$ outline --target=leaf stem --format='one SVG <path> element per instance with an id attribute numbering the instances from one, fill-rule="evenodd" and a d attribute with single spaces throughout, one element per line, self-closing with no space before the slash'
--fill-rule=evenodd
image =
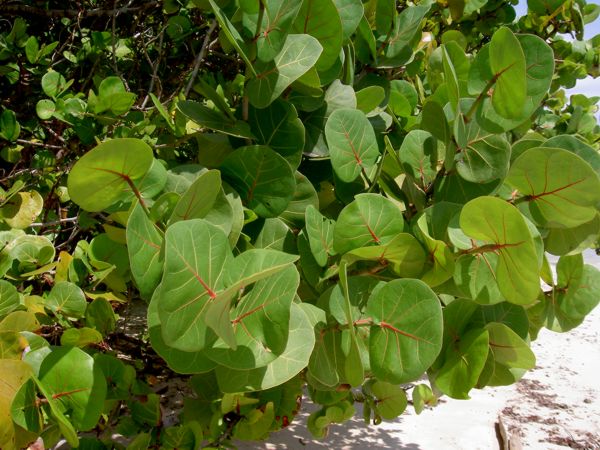
<path id="1" fill-rule="evenodd" d="M 196 58 L 192 72 L 189 80 L 184 92 L 185 97 L 187 98 L 193 86 L 193 84 L 196 78 L 202 61 L 205 57 L 210 41 L 210 39 L 217 25 L 217 21 L 213 19 L 205 36 L 201 49 Z"/>
<path id="2" fill-rule="evenodd" d="M 499 75 L 494 75 L 488 82 L 482 91 L 476 99 L 464 117 L 465 118 L 465 122 L 469 122 L 472 116 L 475 112 L 480 104 L 487 95 L 488 91 L 493 87 L 496 82 Z"/>

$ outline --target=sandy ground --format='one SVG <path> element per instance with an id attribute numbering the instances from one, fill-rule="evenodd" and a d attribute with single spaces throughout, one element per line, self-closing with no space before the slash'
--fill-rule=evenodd
<path id="1" fill-rule="evenodd" d="M 305 425 L 308 413 L 304 412 L 287 429 L 272 435 L 268 443 L 240 443 L 239 449 L 282 449 L 305 450 L 326 448 L 335 450 L 375 448 L 379 449 L 434 450 L 446 449 L 459 450 L 487 450 L 500 448 L 498 437 L 499 427 L 503 427 L 511 443 L 511 449 L 600 449 L 600 308 L 597 308 L 580 327 L 564 335 L 543 330 L 532 346 L 537 358 L 536 368 L 526 374 L 520 382 L 512 386 L 472 391 L 470 400 L 464 401 L 444 398 L 439 405 L 416 415 L 410 405 L 405 413 L 395 421 L 366 428 L 359 411 L 354 419 L 342 425 L 333 425 L 326 440 L 313 440 Z M 600 258 L 588 251 L 586 261 L 600 268 Z"/>

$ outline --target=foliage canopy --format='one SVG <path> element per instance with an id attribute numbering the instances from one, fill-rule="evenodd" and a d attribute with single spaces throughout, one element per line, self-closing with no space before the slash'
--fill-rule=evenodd
<path id="1" fill-rule="evenodd" d="M 579 79 L 600 74 L 600 35 L 586 40 L 582 28 L 600 15 L 600 7 L 581 0 L 528 1 L 528 14 L 517 19 L 513 3 L 501 1 L 296 0 L 0 1 L 0 142 L 0 276 L 0 449 L 23 448 L 41 437 L 48 448 L 63 438 L 74 448 L 225 448 L 235 439 L 258 440 L 288 425 L 308 398 L 320 407 L 307 420 L 312 434 L 325 438 L 329 425 L 350 419 L 361 402 L 366 422 L 394 419 L 408 407 L 407 390 L 418 413 L 443 395 L 468 400 L 471 389 L 515 383 L 536 363 L 529 344 L 543 327 L 562 333 L 579 325 L 600 300 L 600 271 L 583 263 L 582 251 L 597 245 L 600 228 L 600 127 L 594 118 L 599 98 L 564 94 Z M 186 382 L 185 399 L 176 418 L 163 414 L 172 380 Z M 559 257 L 555 277 L 550 269 L 548 253 Z"/>

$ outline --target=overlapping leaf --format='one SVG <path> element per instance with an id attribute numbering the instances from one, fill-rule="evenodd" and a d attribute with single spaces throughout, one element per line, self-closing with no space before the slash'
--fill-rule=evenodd
<path id="1" fill-rule="evenodd" d="M 395 384 L 407 382 L 418 378 L 435 360 L 442 347 L 442 311 L 440 303 L 435 293 L 421 281 L 410 279 L 399 279 L 390 282 L 375 292 L 369 300 L 366 313 L 373 318 L 374 324 L 371 328 L 369 351 L 371 368 L 375 376 L 380 380 Z"/>
<path id="2" fill-rule="evenodd" d="M 531 234 L 521 214 L 515 207 L 500 199 L 491 197 L 480 197 L 466 204 L 460 215 L 460 227 L 467 235 L 473 239 L 484 242 L 482 246 L 477 247 L 473 252 L 485 256 L 485 253 L 492 252 L 498 254 L 498 264 L 495 270 L 495 279 L 500 291 L 507 301 L 518 304 L 530 304 L 534 302 L 540 289 L 539 284 L 539 266 L 537 254 Z"/>

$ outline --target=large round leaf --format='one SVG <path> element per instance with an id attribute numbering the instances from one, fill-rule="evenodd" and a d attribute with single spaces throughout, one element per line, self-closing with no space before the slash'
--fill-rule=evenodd
<path id="1" fill-rule="evenodd" d="M 481 329 L 473 329 L 461 336 L 447 348 L 445 363 L 435 377 L 435 385 L 444 393 L 453 398 L 464 399 L 469 399 L 468 392 L 475 386 L 484 367 L 486 362 L 489 350 L 489 336 L 487 330 Z"/>
<path id="2" fill-rule="evenodd" d="M 339 14 L 341 21 L 344 41 L 350 38 L 357 28 L 364 14 L 364 8 L 361 0 L 333 0 Z"/>
<path id="3" fill-rule="evenodd" d="M 211 370 L 217 365 L 200 351 L 194 352 L 187 352 L 168 346 L 164 341 L 162 337 L 160 320 L 158 310 L 158 304 L 160 296 L 160 284 L 156 289 L 148 308 L 148 313 L 147 317 L 148 329 L 151 345 L 158 355 L 164 359 L 171 370 L 181 374 L 205 373 Z"/>
<path id="4" fill-rule="evenodd" d="M 86 299 L 82 290 L 76 284 L 66 281 L 60 281 L 55 284 L 46 300 L 46 306 L 55 313 L 59 313 L 71 318 L 81 318 L 84 316 L 87 305 Z"/>
<path id="5" fill-rule="evenodd" d="M 132 186 L 146 175 L 153 162 L 152 149 L 144 142 L 138 139 L 122 138 L 107 141 L 99 145 L 80 158 L 71 170 L 68 179 L 68 187 L 70 198 L 81 207 L 88 211 L 100 211 L 109 207 L 119 200 L 133 197 Z"/>
<path id="6" fill-rule="evenodd" d="M 516 36 L 506 27 L 502 27 L 492 35 L 490 46 L 490 66 L 496 82 L 492 96 L 492 105 L 498 114 L 509 119 L 520 115 L 525 103 L 527 90 L 526 65 L 524 53 Z"/>
<path id="7" fill-rule="evenodd" d="M 422 130 L 411 130 L 404 139 L 399 151 L 398 156 L 403 166 L 405 172 L 410 175 L 415 182 L 423 189 L 428 188 L 430 184 L 434 181 L 438 171 L 438 147 L 437 142 L 433 135 L 426 131 Z"/>
<path id="8" fill-rule="evenodd" d="M 386 244 L 404 229 L 404 221 L 402 213 L 398 206 L 390 200 L 380 195 L 374 194 L 359 194 L 352 203 L 345 207 L 340 214 L 334 228 L 334 248 L 336 252 L 342 254 L 354 249 L 371 245 Z"/>
<path id="9" fill-rule="evenodd" d="M 106 382 L 102 370 L 94 364 L 93 358 L 79 348 L 74 347 L 70 348 L 60 347 L 54 349 L 44 359 L 39 370 L 39 381 L 45 387 L 44 391 L 59 403 L 61 411 L 68 413 L 71 421 L 76 429 L 84 431 L 92 429 L 96 426 L 104 407 L 104 402 L 106 395 Z"/>
<path id="10" fill-rule="evenodd" d="M 343 31 L 341 19 L 335 4 L 333 0 L 302 0 L 302 6 L 297 16 L 292 29 L 293 33 L 307 34 L 317 39 L 322 47 L 322 53 L 318 57 L 316 64 L 317 70 L 322 71 L 330 68 L 336 61 L 342 47 L 343 39 Z"/>
<path id="11" fill-rule="evenodd" d="M 435 293 L 423 281 L 410 279 L 399 279 L 390 282 L 376 291 L 369 300 L 366 312 L 373 320 L 374 324 L 371 328 L 369 346 L 370 363 L 374 375 L 380 380 L 397 384 L 415 380 L 426 371 L 435 360 L 442 348 L 442 311 L 440 302 Z"/>
<path id="12" fill-rule="evenodd" d="M 294 299 L 299 282 L 299 274 L 296 268 L 291 266 L 269 278 L 258 281 L 249 293 L 240 298 L 236 306 L 231 312 L 231 320 L 234 325 L 234 329 L 237 346 L 235 350 L 229 348 L 221 341 L 206 351 L 206 355 L 218 364 L 234 369 L 248 370 L 264 366 L 270 363 L 284 351 L 287 342 L 291 303 Z"/>
<path id="13" fill-rule="evenodd" d="M 264 108 L 268 106 L 280 96 L 284 90 L 313 67 L 321 54 L 322 48 L 317 39 L 306 34 L 293 34 L 287 36 L 282 49 L 272 62 L 266 63 L 260 63 L 256 65 L 257 75 L 249 81 L 247 86 L 249 102 L 257 108 Z"/>
<path id="14" fill-rule="evenodd" d="M 275 100 L 268 108 L 260 110 L 253 108 L 249 108 L 249 122 L 253 132 L 256 136 L 259 143 L 268 146 L 286 159 L 294 169 L 298 167 L 300 163 L 305 142 L 305 131 L 303 123 L 299 118 L 295 108 L 291 103 L 280 100 Z"/>
<path id="15" fill-rule="evenodd" d="M 200 351 L 216 340 L 216 334 L 204 323 L 204 316 L 209 303 L 216 298 L 217 292 L 224 287 L 223 276 L 226 265 L 231 263 L 232 257 L 228 240 L 222 230 L 201 219 L 178 222 L 168 228 L 165 237 L 165 262 L 160 295 L 156 299 L 162 330 L 162 337 L 167 345 L 187 352 Z"/>
<path id="16" fill-rule="evenodd" d="M 2 375 L 2 381 L 0 384 L 0 447 L 4 449 L 17 449 L 16 440 L 15 427 L 11 415 L 11 405 L 16 394 L 20 387 L 29 379 L 33 372 L 30 366 L 23 361 L 2 359 L 0 362 L 0 372 Z"/>
<path id="17" fill-rule="evenodd" d="M 9 282 L 4 280 L 0 280 L 0 319 L 7 315 L 16 309 L 20 306 L 20 300 L 21 296 L 15 287 Z"/>
<path id="18" fill-rule="evenodd" d="M 515 160 L 510 169 L 505 182 L 521 194 L 528 205 L 534 219 L 538 224 L 544 226 L 572 228 L 591 221 L 597 213 L 596 206 L 600 201 L 600 179 L 592 167 L 578 156 L 571 152 L 563 149 L 537 147 L 528 150 Z"/>
<path id="19" fill-rule="evenodd" d="M 162 233 L 148 217 L 138 202 L 129 217 L 126 230 L 127 242 L 127 247 L 130 263 L 131 273 L 140 291 L 141 298 L 150 299 L 154 290 L 160 281 L 163 269 L 163 249 L 162 249 L 164 238 Z"/>
<path id="20" fill-rule="evenodd" d="M 492 197 L 479 197 L 465 205 L 460 216 L 460 226 L 466 235 L 485 244 L 474 248 L 468 252 L 481 255 L 490 252 L 496 253 L 498 257 L 498 263 L 495 272 L 497 285 L 508 302 L 519 304 L 530 304 L 534 302 L 540 289 L 538 257 L 532 236 L 522 215 L 515 207 L 500 199 Z"/>
<path id="21" fill-rule="evenodd" d="M 286 38 L 303 2 L 296 0 L 265 0 L 262 6 L 264 5 L 264 15 L 256 38 L 257 56 L 260 61 L 269 62 L 280 52 L 283 47 Z"/>
<path id="22" fill-rule="evenodd" d="M 289 334 L 285 350 L 275 360 L 265 367 L 249 370 L 234 370 L 219 365 L 216 370 L 219 386 L 223 392 L 235 393 L 249 391 L 265 390 L 282 384 L 292 378 L 307 366 L 315 343 L 314 330 L 307 315 L 300 306 L 292 302 L 290 314 Z"/>
<path id="23" fill-rule="evenodd" d="M 333 112 L 329 117 L 325 126 L 325 133 L 334 171 L 341 181 L 352 182 L 363 172 L 368 174 L 379 156 L 379 152 L 375 133 L 371 124 L 363 112 L 355 109 L 340 109 Z"/>
<path id="24" fill-rule="evenodd" d="M 272 250 L 248 250 L 233 260 L 228 240 L 223 231 L 206 221 L 200 219 L 179 222 L 169 227 L 165 236 L 165 266 L 160 293 L 156 299 L 162 328 L 162 337 L 166 344 L 177 349 L 190 352 L 200 351 L 212 345 L 219 336 L 232 350 L 238 346 L 230 316 L 231 302 L 240 290 L 283 269 L 297 259 L 295 256 Z"/>
<path id="25" fill-rule="evenodd" d="M 511 151 L 509 143 L 502 136 L 485 134 L 478 130 L 477 136 L 472 137 L 470 136 L 466 147 L 457 155 L 456 168 L 461 177 L 470 182 L 479 183 L 488 183 L 498 179 L 502 179 L 508 171 Z"/>
<path id="26" fill-rule="evenodd" d="M 238 149 L 226 158 L 221 168 L 223 174 L 240 195 L 245 205 L 254 210 L 260 217 L 276 217 L 284 211 L 294 195 L 296 184 L 293 170 L 284 158 L 266 146 L 251 146 Z"/>
<path id="27" fill-rule="evenodd" d="M 36 190 L 29 192 L 19 192 L 7 201 L 0 210 L 0 215 L 9 227 L 19 229 L 23 229 L 29 227 L 42 211 L 43 207 L 43 198 Z"/>

